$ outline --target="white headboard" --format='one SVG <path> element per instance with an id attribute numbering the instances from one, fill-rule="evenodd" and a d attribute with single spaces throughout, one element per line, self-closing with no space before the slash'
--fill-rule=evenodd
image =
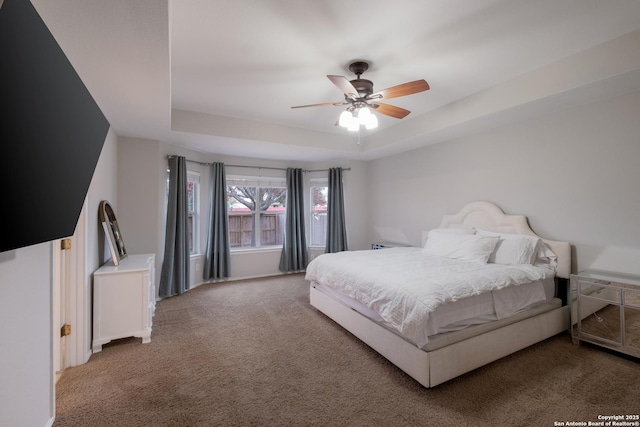
<path id="1" fill-rule="evenodd" d="M 549 246 L 550 249 L 556 254 L 558 264 L 556 268 L 556 276 L 567 279 L 569 278 L 571 270 L 571 253 L 570 244 L 566 242 L 554 241 L 545 239 L 537 235 L 529 226 L 526 217 L 522 215 L 507 215 L 496 205 L 487 201 L 475 201 L 465 205 L 457 214 L 445 214 L 440 225 L 441 228 L 476 228 L 488 231 L 506 233 L 530 235 L 538 237 Z M 426 231 L 423 234 L 423 244 L 426 238 Z"/>

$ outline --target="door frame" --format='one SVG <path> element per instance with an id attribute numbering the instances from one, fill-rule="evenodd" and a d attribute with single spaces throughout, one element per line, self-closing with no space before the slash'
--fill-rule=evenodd
<path id="1" fill-rule="evenodd" d="M 62 255 L 61 238 L 52 242 L 52 285 L 54 294 L 52 300 L 52 321 L 53 329 L 52 354 L 54 358 L 54 377 L 56 368 L 55 358 L 60 338 L 60 327 L 57 314 L 61 309 L 60 305 L 64 304 L 64 312 L 62 316 L 67 324 L 71 325 L 71 334 L 66 337 L 64 358 L 65 364 L 62 369 L 86 363 L 91 355 L 88 330 L 90 315 L 90 292 L 91 278 L 86 273 L 87 269 L 85 252 L 87 247 L 88 230 L 87 199 L 85 198 L 73 236 L 69 237 L 72 246 L 66 253 Z M 61 283 L 60 261 L 62 256 L 69 258 L 66 284 Z M 59 291 L 64 284 L 65 288 L 62 292 L 65 299 L 61 301 Z"/>

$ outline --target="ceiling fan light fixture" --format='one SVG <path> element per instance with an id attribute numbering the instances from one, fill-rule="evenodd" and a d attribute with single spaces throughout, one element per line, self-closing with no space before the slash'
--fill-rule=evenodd
<path id="1" fill-rule="evenodd" d="M 365 125 L 366 129 L 370 130 L 378 127 L 378 120 L 375 114 L 370 114 L 370 118 L 369 116 L 367 123 Z"/>
<path id="2" fill-rule="evenodd" d="M 349 127 L 349 125 L 353 120 L 353 116 L 351 112 L 352 111 L 346 110 L 341 113 L 338 124 L 343 127 Z"/>
<path id="3" fill-rule="evenodd" d="M 360 124 L 365 126 L 368 122 L 372 114 L 371 113 L 369 109 L 365 107 L 363 107 L 359 109 L 358 114 L 358 119 Z"/>
<path id="4" fill-rule="evenodd" d="M 365 126 L 369 130 L 374 129 L 378 127 L 378 121 L 376 116 L 372 113 L 368 107 L 361 107 L 358 113 L 358 120 L 360 125 Z"/>
<path id="5" fill-rule="evenodd" d="M 360 126 L 360 124 L 357 118 L 353 116 L 350 122 L 348 123 L 347 130 L 352 131 L 358 131 Z"/>
<path id="6" fill-rule="evenodd" d="M 350 108 L 342 112 L 338 121 L 338 125 L 346 128 L 350 131 L 357 131 L 362 126 L 369 130 L 374 129 L 378 127 L 378 118 L 366 107 L 361 107 L 356 109 Z"/>

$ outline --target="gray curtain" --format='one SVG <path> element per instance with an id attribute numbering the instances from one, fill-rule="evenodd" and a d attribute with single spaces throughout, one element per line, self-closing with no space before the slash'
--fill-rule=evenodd
<path id="1" fill-rule="evenodd" d="M 348 250 L 347 242 L 346 225 L 344 209 L 344 200 L 342 180 L 342 168 L 330 168 L 328 175 L 328 190 L 327 213 L 327 231 L 325 253 L 333 253 Z"/>
<path id="2" fill-rule="evenodd" d="M 303 172 L 300 168 L 287 168 L 287 186 L 286 219 L 283 248 L 282 250 L 279 268 L 281 272 L 292 272 L 301 271 L 305 269 L 308 263 L 308 257 L 304 221 L 305 214 Z"/>
<path id="3" fill-rule="evenodd" d="M 225 278 L 230 276 L 230 249 L 228 227 L 228 219 L 226 189 L 226 180 L 224 164 L 217 162 L 210 165 L 210 195 L 209 226 L 203 275 L 205 279 L 211 279 L 216 280 Z"/>
<path id="4" fill-rule="evenodd" d="M 166 297 L 181 294 L 189 288 L 189 268 L 190 256 L 188 242 L 187 181 L 186 158 L 177 156 L 169 157 L 169 182 L 164 255 L 159 288 L 159 297 Z"/>

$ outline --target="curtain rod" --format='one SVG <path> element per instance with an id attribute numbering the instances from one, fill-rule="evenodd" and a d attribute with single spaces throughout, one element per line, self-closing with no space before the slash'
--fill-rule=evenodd
<path id="1" fill-rule="evenodd" d="M 278 170 L 285 171 L 288 169 L 286 168 L 271 167 L 261 166 L 235 165 L 229 165 L 225 164 L 225 167 L 250 168 L 255 169 Z M 201 162 L 188 159 L 184 159 L 188 162 L 199 164 L 205 166 L 210 166 L 212 163 Z M 330 169 L 302 170 L 306 173 L 311 172 L 328 172 Z M 340 168 L 344 171 L 350 171 L 352 168 Z M 168 159 L 176 156 L 171 155 L 167 155 L 166 158 Z"/>

